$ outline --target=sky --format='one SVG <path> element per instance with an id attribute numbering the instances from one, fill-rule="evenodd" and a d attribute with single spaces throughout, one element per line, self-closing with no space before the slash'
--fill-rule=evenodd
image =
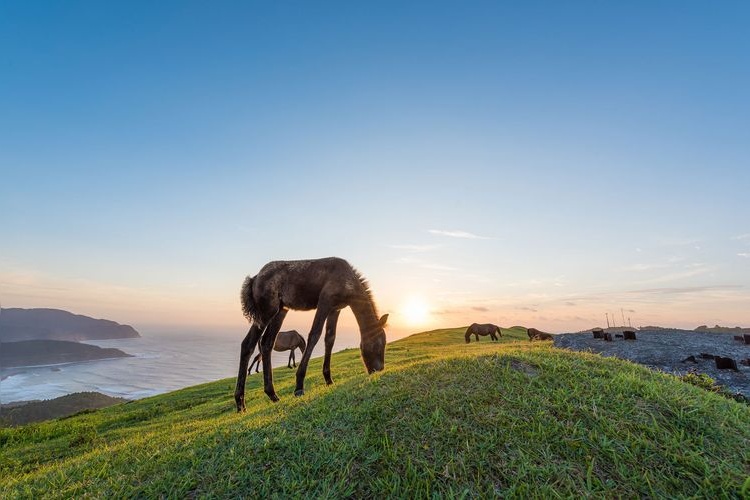
<path id="1" fill-rule="evenodd" d="M 390 313 L 389 339 L 427 329 L 487 322 L 532 326 L 552 332 L 575 331 L 612 322 L 690 327 L 706 324 L 750 326 L 750 95 L 750 6 L 745 2 L 134 2 L 34 2 L 9 0 L 0 3 L 0 301 L 3 307 L 54 307 L 131 324 L 143 332 L 236 332 L 239 340 L 247 326 L 238 305 L 241 282 L 271 260 L 344 257 L 368 278 L 380 311 Z M 309 331 L 311 313 L 290 313 L 284 326 Z M 340 327 L 355 336 L 354 318 L 346 312 Z"/>

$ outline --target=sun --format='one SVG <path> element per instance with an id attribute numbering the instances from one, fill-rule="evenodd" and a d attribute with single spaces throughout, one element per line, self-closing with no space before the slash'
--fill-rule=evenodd
<path id="1" fill-rule="evenodd" d="M 429 318 L 429 307 L 427 303 L 423 298 L 416 296 L 411 296 L 402 305 L 401 311 L 406 322 L 410 325 L 421 325 L 426 323 Z"/>

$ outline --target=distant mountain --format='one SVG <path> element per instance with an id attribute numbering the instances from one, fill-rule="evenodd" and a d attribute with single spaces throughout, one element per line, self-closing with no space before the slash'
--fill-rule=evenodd
<path id="1" fill-rule="evenodd" d="M 0 341 L 7 342 L 30 340 L 57 340 L 80 341 L 140 337 L 140 335 L 132 326 L 120 324 L 110 320 L 96 319 L 86 316 L 74 314 L 67 311 L 55 309 L 40 309 L 5 308 L 0 311 Z"/>
<path id="2" fill-rule="evenodd" d="M 5 368 L 46 365 L 105 359 L 125 357 L 132 356 L 118 349 L 112 348 L 101 348 L 97 346 L 81 343 L 56 340 L 28 340 L 30 341 L 3 342 L 0 348 L 0 366 Z"/>
<path id="3" fill-rule="evenodd" d="M 730 333 L 741 334 L 750 333 L 750 328 L 743 328 L 738 326 L 732 327 L 725 327 L 717 325 L 713 327 L 709 327 L 705 325 L 701 325 L 694 330 L 701 332 L 724 333 Z"/>

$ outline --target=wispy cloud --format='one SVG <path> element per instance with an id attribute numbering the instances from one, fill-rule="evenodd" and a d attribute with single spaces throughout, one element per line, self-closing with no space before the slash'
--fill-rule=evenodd
<path id="1" fill-rule="evenodd" d="M 481 236 L 470 232 L 459 230 L 445 230 L 431 229 L 427 231 L 432 234 L 437 235 L 451 237 L 455 238 L 472 239 L 482 239 L 486 240 L 495 238 L 485 236 Z"/>
<path id="2" fill-rule="evenodd" d="M 442 265 L 440 264 L 429 263 L 425 263 L 420 266 L 420 267 L 431 270 L 442 271 L 458 271 L 459 269 L 455 267 Z"/>
<path id="3" fill-rule="evenodd" d="M 661 264 L 653 264 L 637 263 L 639 264 L 634 264 L 623 269 L 626 271 L 640 272 L 664 268 L 669 266 Z"/>
<path id="4" fill-rule="evenodd" d="M 684 265 L 681 269 L 675 271 L 667 274 L 649 279 L 639 280 L 638 283 L 643 284 L 651 284 L 668 282 L 681 280 L 709 273 L 715 269 L 702 263 L 689 263 Z"/>
<path id="5" fill-rule="evenodd" d="M 746 252 L 742 252 L 737 254 L 739 257 L 748 258 L 750 258 L 750 253 Z"/>
<path id="6" fill-rule="evenodd" d="M 742 289 L 742 285 L 715 285 L 713 286 L 702 286 L 680 287 L 670 287 L 632 290 L 626 293 L 635 294 L 648 294 L 671 295 L 676 295 L 700 293 L 715 291 L 721 291 Z"/>
<path id="7" fill-rule="evenodd" d="M 392 245 L 388 245 L 390 248 L 409 251 L 412 252 L 426 252 L 434 250 L 441 247 L 440 245 L 434 244 L 427 244 L 423 245 L 413 244 L 394 244 Z"/>
<path id="8" fill-rule="evenodd" d="M 521 310 L 533 312 L 535 313 L 539 311 L 538 310 L 532 307 L 524 306 L 522 307 L 516 307 L 516 309 Z"/>
<path id="9" fill-rule="evenodd" d="M 732 237 L 731 239 L 734 240 L 750 240 L 750 233 L 746 233 L 744 234 L 740 234 Z"/>
<path id="10" fill-rule="evenodd" d="M 698 245 L 702 241 L 696 238 L 684 237 L 662 237 L 657 240 L 659 245 L 666 246 L 694 246 Z"/>
<path id="11" fill-rule="evenodd" d="M 421 259 L 410 257 L 401 257 L 392 262 L 398 264 L 402 264 L 413 265 L 423 269 L 427 269 L 437 271 L 458 271 L 459 269 L 454 267 L 426 261 Z"/>
<path id="12" fill-rule="evenodd" d="M 481 306 L 473 306 L 475 307 L 471 307 L 471 309 L 476 311 L 483 312 L 488 312 L 489 310 L 489 308 Z"/>

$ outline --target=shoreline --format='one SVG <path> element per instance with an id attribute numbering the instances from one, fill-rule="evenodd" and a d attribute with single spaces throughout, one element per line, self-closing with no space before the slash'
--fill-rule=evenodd
<path id="1" fill-rule="evenodd" d="M 76 361 L 70 361 L 66 362 L 36 365 L 24 365 L 12 366 L 0 369 L 0 374 L 6 370 L 25 369 L 44 368 L 60 366 L 82 364 L 100 361 L 121 359 L 131 357 L 138 357 L 127 353 L 127 356 L 119 356 Z M 1 381 L 24 372 L 2 375 Z"/>

